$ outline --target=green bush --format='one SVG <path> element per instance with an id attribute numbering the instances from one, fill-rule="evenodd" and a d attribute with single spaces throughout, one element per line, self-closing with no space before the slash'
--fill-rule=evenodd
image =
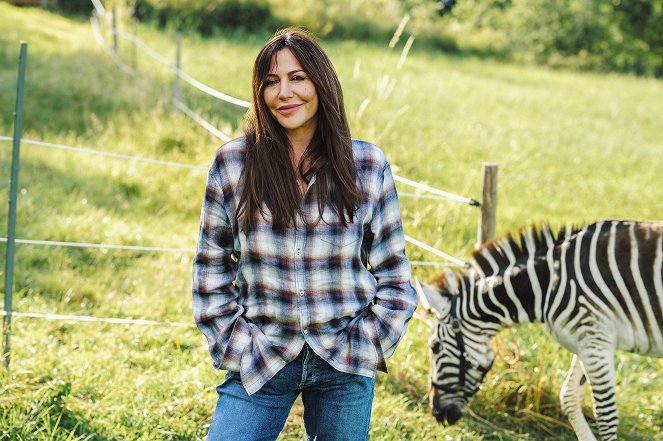
<path id="1" fill-rule="evenodd" d="M 528 60 L 550 65 L 620 71 L 659 76 L 663 76 L 663 0 L 614 0 L 610 2 L 599 0 L 463 0 L 456 5 L 450 14 L 446 14 L 439 21 L 441 27 L 455 29 L 454 34 L 463 50 L 485 53 L 507 54 L 512 59 Z M 480 39 L 475 35 L 492 35 L 496 38 Z"/>
<path id="2" fill-rule="evenodd" d="M 93 8 L 92 2 L 88 0 L 59 0 L 57 3 L 57 8 L 65 13 L 74 14 L 88 15 L 92 12 Z"/>
<path id="3" fill-rule="evenodd" d="M 262 30 L 270 30 L 276 23 L 269 6 L 265 0 L 186 1 L 178 0 L 163 1 L 141 0 L 136 0 L 135 4 L 134 15 L 140 21 L 154 22 L 160 27 L 171 26 L 199 33 L 205 36 L 210 36 L 225 30 L 244 30 L 250 32 Z"/>

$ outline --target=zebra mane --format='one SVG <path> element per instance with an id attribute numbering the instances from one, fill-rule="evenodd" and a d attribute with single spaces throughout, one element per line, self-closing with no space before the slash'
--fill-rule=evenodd
<path id="1" fill-rule="evenodd" d="M 540 228 L 533 224 L 520 229 L 515 236 L 509 233 L 504 237 L 488 241 L 472 252 L 472 266 L 479 268 L 483 274 L 488 275 L 494 274 L 494 270 L 487 257 L 492 257 L 498 266 L 500 273 L 511 264 L 509 256 L 516 261 L 516 265 L 525 262 L 531 253 L 538 256 L 544 255 L 551 246 L 556 246 L 581 230 L 584 226 L 562 226 L 555 235 L 547 223 L 542 223 Z"/>

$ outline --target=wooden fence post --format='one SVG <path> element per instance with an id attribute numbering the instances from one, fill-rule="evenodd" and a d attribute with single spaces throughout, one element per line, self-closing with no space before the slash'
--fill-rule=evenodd
<path id="1" fill-rule="evenodd" d="M 114 6 L 112 9 L 112 23 L 113 45 L 113 49 L 116 54 L 118 53 L 118 45 L 117 26 L 116 9 Z"/>
<path id="2" fill-rule="evenodd" d="M 181 101 L 180 75 L 181 54 L 182 34 L 179 30 L 176 33 L 176 49 L 175 72 L 174 89 L 173 96 L 173 100 L 176 105 Z"/>
<path id="3" fill-rule="evenodd" d="M 13 307 L 13 283 L 15 231 L 20 153 L 20 147 L 22 132 L 23 100 L 25 85 L 25 76 L 27 53 L 27 42 L 22 41 L 20 48 L 16 101 L 14 116 L 14 128 L 11 169 L 8 211 L 7 238 L 5 279 L 4 296 L 4 309 L 3 330 L 4 344 L 3 355 L 5 366 L 9 369 L 10 359 L 10 344 L 11 322 Z"/>
<path id="4" fill-rule="evenodd" d="M 131 67 L 135 70 L 137 71 L 137 53 L 136 44 L 131 44 Z M 132 32 L 134 36 L 137 36 L 137 19 L 132 15 L 131 21 L 132 27 Z"/>
<path id="5" fill-rule="evenodd" d="M 494 237 L 496 228 L 497 189 L 498 164 L 494 163 L 483 163 L 483 184 L 481 206 L 481 215 L 479 220 L 478 233 L 478 238 L 477 247 Z"/>

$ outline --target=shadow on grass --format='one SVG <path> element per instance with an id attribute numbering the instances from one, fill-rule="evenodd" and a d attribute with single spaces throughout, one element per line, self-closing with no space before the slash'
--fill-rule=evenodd
<path id="1" fill-rule="evenodd" d="M 41 384 L 37 392 L 37 397 L 28 404 L 20 405 L 15 404 L 8 408 L 0 407 L 0 413 L 3 417 L 0 426 L 3 435 L 8 436 L 9 440 L 32 439 L 36 440 L 45 439 L 83 439 L 91 441 L 119 441 L 119 438 L 104 435 L 94 422 L 77 411 L 71 409 L 67 406 L 67 402 L 71 397 L 72 383 L 47 376 L 37 379 Z M 57 434 L 56 438 L 45 434 Z"/>

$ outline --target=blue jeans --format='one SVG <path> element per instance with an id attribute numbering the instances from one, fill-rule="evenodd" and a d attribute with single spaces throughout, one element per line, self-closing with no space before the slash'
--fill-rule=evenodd
<path id="1" fill-rule="evenodd" d="M 320 357 L 306 344 L 297 358 L 283 368 L 256 393 L 249 396 L 242 385 L 239 373 L 228 372 L 224 381 L 217 389 L 219 397 L 206 441 L 274 441 L 283 428 L 295 400 L 301 392 L 304 409 L 304 420 L 308 441 L 367 441 L 374 390 L 374 378 L 344 373 L 336 370 Z"/>

